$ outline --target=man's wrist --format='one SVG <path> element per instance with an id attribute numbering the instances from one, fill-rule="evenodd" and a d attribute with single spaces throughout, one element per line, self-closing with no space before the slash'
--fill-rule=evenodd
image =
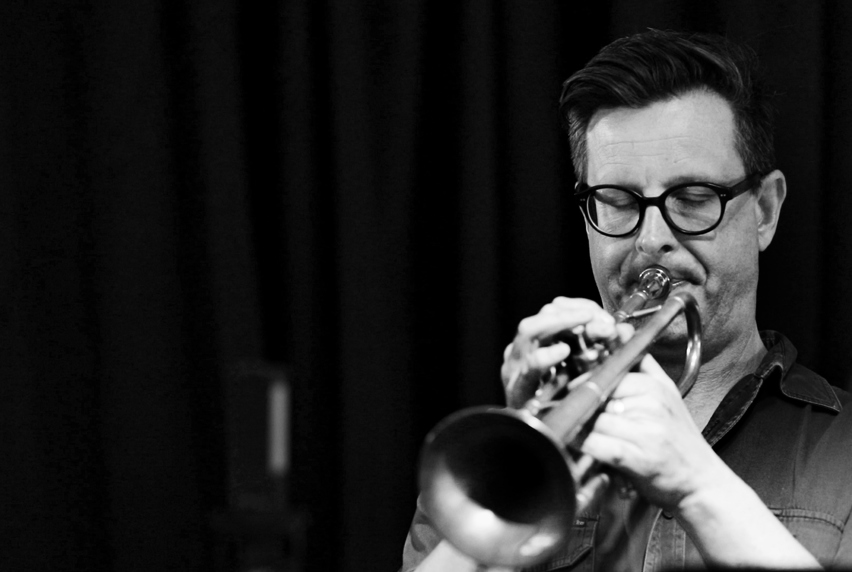
<path id="1" fill-rule="evenodd" d="M 717 456 L 711 468 L 700 473 L 698 482 L 693 491 L 683 497 L 674 511 L 679 520 L 685 524 L 694 523 L 698 524 L 717 519 L 721 515 L 728 515 L 730 511 L 743 502 L 756 499 L 760 502 L 753 490 L 743 481 Z"/>
<path id="2" fill-rule="evenodd" d="M 676 517 L 695 543 L 708 565 L 729 566 L 748 566 L 774 568 L 819 569 L 819 565 L 815 558 L 804 548 L 769 510 L 755 491 L 720 460 L 725 469 L 715 471 L 708 483 L 683 499 L 676 512 Z"/>

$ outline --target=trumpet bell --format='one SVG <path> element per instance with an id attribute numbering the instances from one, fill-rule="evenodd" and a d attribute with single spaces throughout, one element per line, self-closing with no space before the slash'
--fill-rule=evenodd
<path id="1" fill-rule="evenodd" d="M 576 508 L 575 482 L 569 467 L 569 458 L 558 438 L 540 419 L 523 410 L 477 407 L 456 412 L 436 426 L 428 436 L 420 460 L 420 478 L 421 500 L 433 523 L 456 548 L 483 564 L 509 566 L 527 566 L 543 561 L 562 545 L 570 533 Z"/>

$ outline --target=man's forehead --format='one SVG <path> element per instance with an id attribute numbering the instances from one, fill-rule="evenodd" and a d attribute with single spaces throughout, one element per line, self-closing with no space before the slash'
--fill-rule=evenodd
<path id="1" fill-rule="evenodd" d="M 590 138 L 590 148 L 593 146 L 602 159 L 613 160 L 627 156 L 643 157 L 668 156 L 677 161 L 689 158 L 699 152 L 713 151 L 712 145 L 708 145 L 708 139 L 695 135 L 685 135 L 668 137 L 640 138 L 621 137 L 616 134 L 608 134 L 612 137 L 605 137 Z"/>
<path id="2" fill-rule="evenodd" d="M 706 92 L 693 92 L 682 97 L 661 101 L 640 109 L 620 108 L 602 110 L 594 115 L 587 132 L 588 161 L 590 169 L 656 165 L 661 166 L 696 162 L 709 170 L 732 163 L 740 163 L 735 143 L 733 114 L 728 103 L 717 95 Z"/>

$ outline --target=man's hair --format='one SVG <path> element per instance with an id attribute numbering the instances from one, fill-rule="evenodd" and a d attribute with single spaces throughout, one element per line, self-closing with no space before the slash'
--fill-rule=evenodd
<path id="1" fill-rule="evenodd" d="M 574 167 L 578 181 L 585 182 L 587 175 L 587 157 L 586 134 L 592 118 L 598 110 L 625 107 L 637 109 L 695 91 L 707 90 L 720 96 L 729 103 L 733 112 L 735 129 L 735 146 L 747 173 L 767 173 L 774 168 L 773 111 L 768 91 L 759 75 L 757 55 L 750 47 L 735 43 L 721 36 L 650 30 L 645 32 L 619 39 L 605 47 L 582 69 L 565 81 L 560 99 L 560 113 L 568 132 Z"/>

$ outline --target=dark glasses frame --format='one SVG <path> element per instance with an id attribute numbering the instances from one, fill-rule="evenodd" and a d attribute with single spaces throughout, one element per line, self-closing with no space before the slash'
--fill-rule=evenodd
<path id="1" fill-rule="evenodd" d="M 645 211 L 648 206 L 654 206 L 659 209 L 664 219 L 671 228 L 682 234 L 693 236 L 704 234 L 710 232 L 720 224 L 724 216 L 726 204 L 735 197 L 753 188 L 766 176 L 762 173 L 753 173 L 738 183 L 732 186 L 727 186 L 714 183 L 697 181 L 679 184 L 669 188 L 656 197 L 647 197 L 632 189 L 617 185 L 604 184 L 590 187 L 584 183 L 576 183 L 574 197 L 578 202 L 584 216 L 590 225 L 598 232 L 603 235 L 616 238 L 628 236 L 640 228 L 644 218 Z M 721 205 L 719 217 L 715 223 L 706 229 L 695 231 L 691 231 L 683 229 L 673 222 L 664 203 L 667 197 L 678 190 L 692 186 L 699 186 L 706 187 L 712 190 L 718 195 Z M 611 188 L 623 191 L 633 196 L 639 205 L 639 216 L 635 226 L 627 232 L 615 234 L 606 232 L 599 228 L 593 220 L 589 212 L 589 199 L 594 191 L 606 188 Z"/>

